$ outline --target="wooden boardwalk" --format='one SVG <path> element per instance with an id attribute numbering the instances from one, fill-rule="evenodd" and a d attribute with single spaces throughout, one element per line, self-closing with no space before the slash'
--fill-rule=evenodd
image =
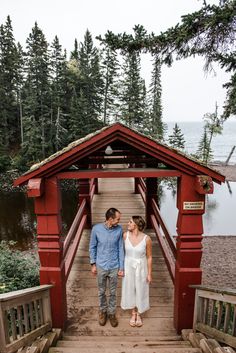
<path id="1" fill-rule="evenodd" d="M 84 231 L 68 281 L 67 287 L 68 309 L 68 325 L 63 340 L 58 342 L 57 348 L 51 348 L 49 352 L 79 352 L 83 353 L 110 352 L 118 353 L 131 352 L 167 352 L 196 353 L 200 351 L 192 348 L 177 335 L 173 326 L 173 285 L 157 242 L 153 233 L 149 230 L 146 231 L 153 239 L 153 282 L 150 288 L 150 299 L 151 309 L 143 315 L 144 325 L 140 328 L 133 328 L 129 326 L 129 312 L 123 311 L 120 307 L 121 279 L 118 285 L 118 300 L 117 315 L 119 322 L 118 327 L 112 328 L 109 321 L 104 327 L 98 325 L 98 303 L 96 279 L 91 274 L 90 269 L 88 248 L 90 235 L 90 231 Z M 140 196 L 133 193 L 134 189 L 133 179 L 124 179 L 105 179 L 99 180 L 99 195 L 95 195 L 92 207 L 93 223 L 104 222 L 104 212 L 110 207 L 117 207 L 122 212 L 121 224 L 125 229 L 129 218 L 133 215 L 144 215 L 144 205 Z"/>

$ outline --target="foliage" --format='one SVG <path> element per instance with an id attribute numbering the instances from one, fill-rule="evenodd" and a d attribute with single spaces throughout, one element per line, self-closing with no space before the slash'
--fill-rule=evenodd
<path id="1" fill-rule="evenodd" d="M 11 250 L 11 245 L 14 245 L 14 242 L 10 242 L 9 245 L 5 241 L 1 241 L 0 244 L 0 293 L 3 293 L 11 291 L 16 290 L 27 288 L 39 285 L 39 262 L 35 255 L 31 254 L 22 255 L 22 252 L 15 250 Z"/>
<path id="2" fill-rule="evenodd" d="M 121 98 L 121 113 L 123 121 L 130 127 L 135 127 L 142 130 L 144 117 L 145 107 L 145 101 L 146 91 L 144 82 L 141 77 L 140 72 L 141 68 L 140 63 L 140 57 L 137 52 L 127 53 L 124 59 L 123 72 L 124 72 L 123 76 Z"/>
<path id="3" fill-rule="evenodd" d="M 172 135 L 169 135 L 168 141 L 171 147 L 179 149 L 184 150 L 185 146 L 185 143 L 184 136 L 180 128 L 176 122 L 175 125 L 173 129 Z"/>
<path id="4" fill-rule="evenodd" d="M 148 94 L 149 96 L 148 100 L 149 110 L 149 119 L 147 119 L 148 123 L 148 131 L 149 135 L 156 139 L 163 140 L 165 128 L 165 126 L 162 120 L 162 106 L 161 97 L 162 93 L 161 78 L 161 64 L 159 59 L 157 55 L 154 55 L 153 60 L 153 68 L 150 86 Z"/>
<path id="5" fill-rule="evenodd" d="M 220 1 L 219 6 L 215 5 L 208 5 L 204 2 L 203 7 L 198 11 L 182 16 L 182 22 L 157 35 L 153 33 L 148 34 L 144 27 L 140 25 L 134 26 L 134 35 L 124 33 L 115 35 L 110 30 L 106 33 L 104 38 L 98 37 L 99 40 L 108 45 L 114 50 L 120 49 L 125 53 L 130 53 L 136 51 L 142 51 L 157 54 L 162 62 L 170 66 L 175 58 L 179 59 L 186 58 L 192 56 L 199 55 L 205 57 L 205 70 L 211 69 L 211 63 L 216 62 L 228 72 L 232 72 L 232 76 L 229 83 L 224 85 L 228 90 L 224 114 L 224 118 L 228 118 L 231 114 L 235 114 L 236 110 L 236 103 L 235 99 L 236 93 L 235 77 L 236 61 L 235 49 L 236 18 L 236 0 Z"/>

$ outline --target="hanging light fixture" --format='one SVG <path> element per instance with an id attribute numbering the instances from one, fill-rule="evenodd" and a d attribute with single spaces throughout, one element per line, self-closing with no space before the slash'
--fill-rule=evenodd
<path id="1" fill-rule="evenodd" d="M 110 145 L 108 145 L 105 150 L 105 154 L 107 155 L 111 155 L 113 152 L 113 151 Z"/>

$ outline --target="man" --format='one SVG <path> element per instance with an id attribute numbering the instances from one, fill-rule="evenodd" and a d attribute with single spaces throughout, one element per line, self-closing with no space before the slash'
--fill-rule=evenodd
<path id="1" fill-rule="evenodd" d="M 124 253 L 122 229 L 119 223 L 121 214 L 116 208 L 109 208 L 105 215 L 105 221 L 106 222 L 94 225 L 92 229 L 89 249 L 90 255 L 91 271 L 93 275 L 97 275 L 98 292 L 99 302 L 99 325 L 105 326 L 108 316 L 112 327 L 115 327 L 119 324 L 115 314 L 116 310 L 116 293 L 118 280 L 118 276 L 122 277 L 124 274 Z M 109 290 L 109 302 L 107 302 L 106 293 L 107 283 Z"/>

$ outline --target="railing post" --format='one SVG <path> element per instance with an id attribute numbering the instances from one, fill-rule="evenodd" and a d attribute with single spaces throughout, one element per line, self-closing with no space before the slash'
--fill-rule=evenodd
<path id="1" fill-rule="evenodd" d="M 177 206 L 179 211 L 177 225 L 177 251 L 175 271 L 175 285 L 174 308 L 174 322 L 176 330 L 179 332 L 183 329 L 188 328 L 192 328 L 193 320 L 195 290 L 188 285 L 201 284 L 202 272 L 200 266 L 202 254 L 202 243 L 201 245 L 203 229 L 202 216 L 205 209 L 205 195 L 201 195 L 197 193 L 194 187 L 195 178 L 184 174 L 178 181 L 177 200 Z"/>
<path id="2" fill-rule="evenodd" d="M 9 344 L 9 340 L 7 340 L 8 331 L 7 333 L 6 330 L 6 320 L 4 310 L 2 308 L 1 301 L 0 304 L 0 352 L 1 352 L 5 353 L 6 349 L 6 346 L 8 342 Z"/>
<path id="3" fill-rule="evenodd" d="M 153 198 L 156 202 L 157 200 L 157 178 L 146 178 L 146 224 L 147 228 L 152 228 L 152 226 L 151 215 L 153 214 L 152 205 L 152 200 Z"/>
<path id="4" fill-rule="evenodd" d="M 65 265 L 63 257 L 63 244 L 60 236 L 62 224 L 61 219 L 61 198 L 60 185 L 56 177 L 45 179 L 45 189 L 44 194 L 40 197 L 35 198 L 35 212 L 37 215 L 38 251 L 41 265 L 40 270 L 40 284 L 52 284 L 54 285 L 51 291 L 52 321 L 54 327 L 60 328 L 64 328 L 67 318 L 66 288 L 65 271 Z"/>
<path id="5" fill-rule="evenodd" d="M 91 210 L 90 191 L 90 186 L 89 179 L 80 179 L 78 180 L 79 186 L 79 206 L 85 198 L 86 200 L 86 208 L 87 220 L 85 228 L 88 229 L 90 229 L 92 224 L 91 221 Z"/>

